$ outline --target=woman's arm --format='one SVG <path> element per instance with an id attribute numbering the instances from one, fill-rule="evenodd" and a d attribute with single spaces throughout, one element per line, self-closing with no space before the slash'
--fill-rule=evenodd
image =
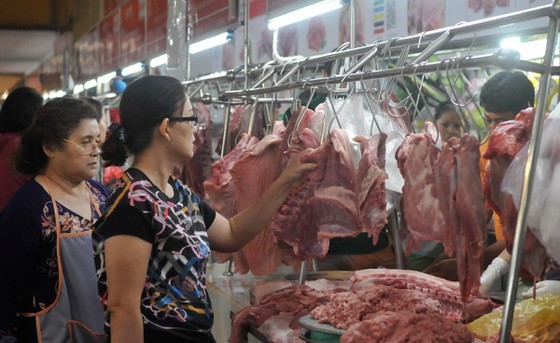
<path id="1" fill-rule="evenodd" d="M 140 309 L 141 295 L 144 287 L 152 244 L 137 237 L 126 235 L 118 235 L 106 239 L 105 253 L 107 270 L 108 298 L 108 309 L 110 313 L 111 329 L 111 341 L 115 343 L 126 342 L 143 342 L 143 324 Z"/>
<path id="2" fill-rule="evenodd" d="M 300 183 L 307 174 L 316 168 L 316 163 L 304 163 L 299 159 L 311 149 L 308 149 L 301 153 L 292 157 L 291 161 L 283 172 L 251 206 L 236 215 L 229 220 L 217 213 L 214 222 L 208 230 L 208 234 L 211 245 L 213 249 L 221 252 L 230 252 L 237 251 L 258 234 L 261 229 L 266 226 L 273 216 L 278 210 L 293 188 Z"/>

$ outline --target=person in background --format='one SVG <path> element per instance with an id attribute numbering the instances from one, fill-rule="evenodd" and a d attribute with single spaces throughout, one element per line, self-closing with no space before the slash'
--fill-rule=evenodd
<path id="1" fill-rule="evenodd" d="M 29 177 L 15 171 L 13 164 L 13 155 L 19 144 L 22 132 L 29 127 L 37 110 L 41 107 L 43 100 L 42 96 L 34 89 L 27 87 L 20 87 L 9 93 L 0 110 L 0 185 L 0 214 L 13 195 L 29 178 Z"/>
<path id="2" fill-rule="evenodd" d="M 501 71 L 489 79 L 483 86 L 480 93 L 480 104 L 484 111 L 484 115 L 491 133 L 499 123 L 509 120 L 513 120 L 520 111 L 534 106 L 535 90 L 533 85 L 526 75 L 519 71 Z M 503 228 L 498 217 L 489 210 L 489 217 L 493 222 L 495 238 L 493 243 L 488 245 L 485 251 L 484 264 L 487 268 L 482 275 L 480 291 L 484 293 L 490 290 L 494 282 L 506 273 L 509 269 L 509 254 L 505 249 L 505 241 L 503 237 Z M 447 259 L 429 268 L 426 272 L 449 279 L 456 280 L 456 264 L 455 259 Z M 481 158 L 480 165 L 481 178 L 483 183 L 488 160 Z M 480 148 L 481 157 L 489 146 L 486 138 Z"/>
<path id="3" fill-rule="evenodd" d="M 295 156 L 282 173 L 253 205 L 228 220 L 212 209 L 188 188 L 172 176 L 172 171 L 177 164 L 193 156 L 193 146 L 198 120 L 180 82 L 171 76 L 143 76 L 129 85 L 122 96 L 120 107 L 121 125 L 112 128 L 112 132 L 103 147 L 102 156 L 107 165 L 123 165 L 129 153 L 135 156 L 133 164 L 117 183 L 102 218 L 97 222 L 94 234 L 95 255 L 98 271 L 99 291 L 107 313 L 107 328 L 112 342 L 214 342 L 211 330 L 213 323 L 213 312 L 206 286 L 206 268 L 210 255 L 210 248 L 223 252 L 236 251 L 258 234 L 258 229 L 266 226 L 290 192 L 316 165 L 312 163 L 302 163 L 300 159 L 307 151 Z"/>
<path id="4" fill-rule="evenodd" d="M 91 179 L 98 164 L 100 135 L 95 109 L 81 100 L 69 98 L 59 98 L 50 101 L 40 108 L 31 126 L 23 135 L 15 157 L 15 166 L 20 173 L 34 176 L 17 191 L 5 208 L 0 221 L 0 293 L 6 295 L 0 310 L 0 335 L 14 335 L 22 342 L 104 342 L 103 324 L 104 318 L 97 291 L 91 236 L 94 221 L 100 216 L 108 196 L 108 189 Z"/>
<path id="5" fill-rule="evenodd" d="M 439 104 L 435 109 L 434 118 L 436 127 L 440 136 L 443 141 L 447 141 L 452 137 L 460 138 L 463 134 L 463 126 L 459 114 L 456 109 L 450 102 L 446 101 Z M 407 269 L 423 271 L 439 259 L 448 258 L 444 253 L 443 243 L 430 241 L 421 242 L 421 247 L 417 250 L 411 252 L 407 259 Z"/>
<path id="6" fill-rule="evenodd" d="M 105 141 L 108 127 L 106 117 L 104 113 L 103 106 L 101 102 L 93 98 L 83 98 L 83 100 L 90 104 L 91 106 L 95 108 L 98 115 L 97 119 L 99 127 L 100 137 L 100 144 L 102 145 Z M 93 178 L 95 180 L 103 183 L 103 179 L 104 175 L 103 168 L 100 161 L 98 165 L 97 169 Z"/>
<path id="7" fill-rule="evenodd" d="M 434 117 L 435 123 L 439 133 L 441 136 L 443 141 L 448 141 L 452 137 L 460 138 L 463 134 L 463 126 L 459 114 L 454 106 L 449 102 L 443 102 L 436 107 Z"/>

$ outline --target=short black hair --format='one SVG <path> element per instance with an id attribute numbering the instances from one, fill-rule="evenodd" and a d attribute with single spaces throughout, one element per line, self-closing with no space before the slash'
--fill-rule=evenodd
<path id="1" fill-rule="evenodd" d="M 440 119 L 443 114 L 447 112 L 452 112 L 450 111 L 457 113 L 457 110 L 450 101 L 446 101 L 441 103 L 435 108 L 434 121 L 436 122 Z"/>
<path id="2" fill-rule="evenodd" d="M 0 133 L 6 133 L 11 132 L 20 133 L 29 127 L 36 113 L 42 105 L 43 101 L 41 94 L 32 88 L 28 87 L 21 87 L 15 89 L 11 92 L 8 95 L 0 110 Z"/>
<path id="3" fill-rule="evenodd" d="M 517 71 L 501 71 L 490 78 L 483 86 L 480 93 L 480 104 L 486 111 L 494 113 L 503 113 L 510 112 L 517 115 L 521 110 L 534 106 L 535 96 L 535 90 L 533 85 L 524 73 Z"/>

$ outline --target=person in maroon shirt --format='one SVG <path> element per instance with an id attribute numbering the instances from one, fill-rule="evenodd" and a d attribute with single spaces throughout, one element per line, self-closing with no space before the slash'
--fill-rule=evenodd
<path id="1" fill-rule="evenodd" d="M 12 91 L 6 99 L 0 110 L 0 183 L 2 186 L 0 189 L 0 213 L 13 195 L 29 178 L 15 171 L 13 167 L 12 158 L 14 152 L 19 145 L 20 138 L 23 131 L 29 127 L 35 114 L 42 105 L 43 99 L 41 95 L 34 89 L 27 87 L 21 87 Z"/>

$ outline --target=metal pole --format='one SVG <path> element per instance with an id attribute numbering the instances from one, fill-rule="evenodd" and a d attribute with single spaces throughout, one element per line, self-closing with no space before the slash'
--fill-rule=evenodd
<path id="1" fill-rule="evenodd" d="M 399 234 L 399 228 L 396 208 L 393 208 L 391 213 L 389 214 L 388 221 L 390 233 L 391 233 L 394 246 L 394 250 L 396 262 L 396 269 L 404 269 L 404 256 L 403 252 L 402 241 Z"/>
<path id="2" fill-rule="evenodd" d="M 521 198 L 515 232 L 511 264 L 508 277 L 507 284 L 506 300 L 504 306 L 500 334 L 500 343 L 506 343 L 510 342 L 510 334 L 512 326 L 515 298 L 517 291 L 517 283 L 525 238 L 527 228 L 526 223 L 528 204 L 530 202 L 539 149 L 548 89 L 551 72 L 549 67 L 547 71 L 541 75 L 538 94 L 536 111 L 529 146 L 527 160 L 524 171 Z M 547 43 L 544 61 L 544 66 L 551 66 L 554 58 L 554 51 L 558 33 L 558 18 L 555 16 L 551 16 L 547 36 Z M 560 5 L 556 0 L 554 6 Z"/>
<path id="3" fill-rule="evenodd" d="M 244 89 L 248 89 L 248 76 L 249 54 L 249 20 L 250 0 L 244 0 L 244 17 L 243 21 L 244 29 Z"/>
<path id="4" fill-rule="evenodd" d="M 349 17 L 350 35 L 349 48 L 353 50 L 356 46 L 356 0 L 350 0 Z"/>

